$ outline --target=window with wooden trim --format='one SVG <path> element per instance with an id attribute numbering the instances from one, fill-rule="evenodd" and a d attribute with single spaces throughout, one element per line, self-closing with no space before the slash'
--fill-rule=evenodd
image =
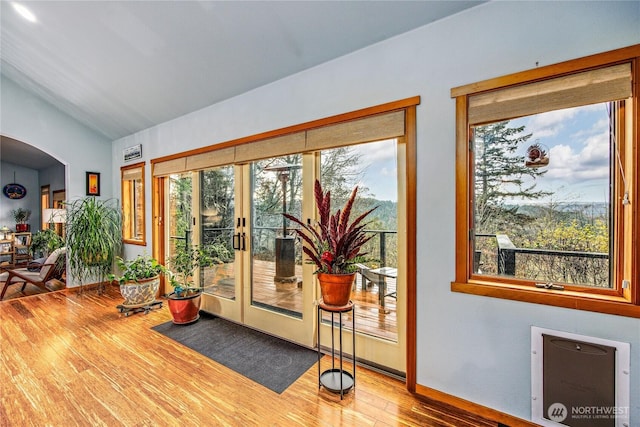
<path id="1" fill-rule="evenodd" d="M 638 86 L 640 45 L 452 89 L 457 104 L 456 255 L 456 280 L 451 284 L 454 291 L 630 316 L 640 318 L 640 296 L 638 279 L 638 170 L 640 166 L 638 147 Z"/>
<path id="2" fill-rule="evenodd" d="M 145 163 L 143 162 L 121 167 L 121 189 L 122 199 L 123 231 L 123 242 L 131 244 L 146 245 L 145 236 L 145 226 L 144 175 Z"/>

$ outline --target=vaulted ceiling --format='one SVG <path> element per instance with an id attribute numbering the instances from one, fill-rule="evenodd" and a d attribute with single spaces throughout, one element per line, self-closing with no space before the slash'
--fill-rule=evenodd
<path id="1" fill-rule="evenodd" d="M 125 136 L 229 98 L 477 5 L 480 1 L 31 1 L 20 3 L 31 11 L 36 21 L 30 22 L 17 13 L 14 2 L 2 0 L 0 14 L 1 39 L 0 54 L 2 74 L 111 140 Z"/>

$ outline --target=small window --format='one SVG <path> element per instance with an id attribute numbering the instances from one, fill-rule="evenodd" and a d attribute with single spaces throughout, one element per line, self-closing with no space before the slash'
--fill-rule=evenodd
<path id="1" fill-rule="evenodd" d="M 457 102 L 457 196 L 456 278 L 451 290 L 489 296 L 640 317 L 640 296 L 636 267 L 639 256 L 633 237 L 638 228 L 638 152 L 633 148 L 638 142 L 637 84 L 633 84 L 633 70 L 637 70 L 640 46 L 630 48 L 482 82 L 451 90 Z"/>
<path id="2" fill-rule="evenodd" d="M 145 207 L 144 196 L 145 192 L 144 185 L 144 162 L 120 168 L 121 170 L 122 207 L 123 221 L 123 239 L 124 243 L 142 245 L 146 245 L 145 236 Z"/>

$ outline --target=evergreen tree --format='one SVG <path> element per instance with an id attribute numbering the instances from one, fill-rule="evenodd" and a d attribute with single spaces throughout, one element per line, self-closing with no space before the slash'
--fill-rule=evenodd
<path id="1" fill-rule="evenodd" d="M 475 221 L 476 233 L 492 233 L 509 217 L 512 225 L 517 208 L 508 209 L 505 205 L 505 200 L 513 198 L 530 199 L 537 199 L 552 193 L 535 190 L 535 182 L 525 187 L 525 177 L 535 178 L 544 175 L 547 170 L 526 167 L 524 163 L 524 156 L 516 153 L 518 149 L 530 139 L 532 134 L 523 134 L 525 126 L 515 127 L 508 127 L 509 121 L 504 121 L 476 127 L 473 134 L 475 163 Z M 522 223 L 525 218 L 518 218 L 517 223 Z"/>

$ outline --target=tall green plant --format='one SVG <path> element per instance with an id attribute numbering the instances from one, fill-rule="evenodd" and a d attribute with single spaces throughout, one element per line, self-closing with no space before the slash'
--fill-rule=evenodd
<path id="1" fill-rule="evenodd" d="M 68 251 L 69 268 L 71 275 L 83 284 L 88 280 L 98 278 L 100 284 L 98 290 L 102 291 L 105 276 L 111 272 L 114 259 L 120 254 L 122 243 L 122 235 L 120 206 L 117 199 L 110 199 L 104 200 L 93 197 L 87 197 L 75 200 L 67 204 L 66 244 Z"/>

